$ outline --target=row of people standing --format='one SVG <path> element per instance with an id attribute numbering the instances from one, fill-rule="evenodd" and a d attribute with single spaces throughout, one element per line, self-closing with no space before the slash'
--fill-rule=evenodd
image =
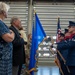
<path id="1" fill-rule="evenodd" d="M 22 64 L 25 64 L 26 63 L 25 50 L 26 47 L 25 46 L 27 43 L 27 38 L 25 34 L 24 33 L 25 37 L 21 34 L 25 32 L 22 31 L 22 27 L 20 18 L 16 17 L 12 17 L 10 23 L 11 25 L 8 29 L 8 26 L 2 21 L 6 18 L 7 18 L 9 7 L 10 9 L 10 6 L 3 2 L 0 2 L 0 75 L 20 75 L 21 74 Z"/>
<path id="2" fill-rule="evenodd" d="M 59 37 L 60 42 L 58 42 L 56 48 L 57 49 L 57 57 L 59 59 L 59 62 L 63 73 L 60 72 L 60 75 L 75 75 L 75 22 L 72 21 L 69 21 L 69 26 L 68 26 L 68 29 L 67 32 L 64 34 L 63 33 L 60 33 L 60 37 Z M 58 52 L 58 51 L 60 51 Z M 59 53 L 60 52 L 60 54 Z M 60 55 L 60 54 L 62 54 Z M 62 55 L 62 57 L 61 56 Z M 62 57 L 64 57 L 62 58 Z M 64 58 L 64 60 L 63 59 Z"/>

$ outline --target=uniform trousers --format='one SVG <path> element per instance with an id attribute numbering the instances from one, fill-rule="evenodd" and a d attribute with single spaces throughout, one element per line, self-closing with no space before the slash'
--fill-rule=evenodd
<path id="1" fill-rule="evenodd" d="M 70 75 L 70 73 L 68 71 L 69 67 L 65 64 L 64 63 L 63 61 L 60 61 L 62 72 L 63 70 L 64 75 Z M 67 70 L 67 68 L 68 68 L 68 69 Z M 61 75 L 62 75 L 62 74 L 61 73 Z"/>
<path id="2" fill-rule="evenodd" d="M 75 66 L 69 66 L 70 72 L 71 74 L 69 75 L 75 75 Z"/>

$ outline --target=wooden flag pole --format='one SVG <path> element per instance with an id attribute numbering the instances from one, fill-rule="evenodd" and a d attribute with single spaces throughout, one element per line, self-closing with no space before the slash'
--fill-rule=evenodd
<path id="1" fill-rule="evenodd" d="M 68 71 L 70 74 L 70 71 L 68 67 L 69 66 L 66 66 L 66 61 L 62 55 L 59 51 L 60 50 L 56 50 L 59 55 L 62 59 Z M 52 38 L 52 41 L 51 41 L 53 45 L 54 43 Z"/>

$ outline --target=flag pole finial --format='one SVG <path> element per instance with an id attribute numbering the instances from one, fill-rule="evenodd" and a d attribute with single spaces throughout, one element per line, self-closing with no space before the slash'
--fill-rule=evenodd
<path id="1" fill-rule="evenodd" d="M 36 10 L 34 10 L 34 14 L 36 14 Z"/>

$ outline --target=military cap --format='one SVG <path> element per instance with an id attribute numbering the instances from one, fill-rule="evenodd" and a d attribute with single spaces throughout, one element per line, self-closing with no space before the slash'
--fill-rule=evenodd
<path id="1" fill-rule="evenodd" d="M 75 26 L 75 22 L 71 21 L 69 21 L 69 26 L 67 27 Z"/>

